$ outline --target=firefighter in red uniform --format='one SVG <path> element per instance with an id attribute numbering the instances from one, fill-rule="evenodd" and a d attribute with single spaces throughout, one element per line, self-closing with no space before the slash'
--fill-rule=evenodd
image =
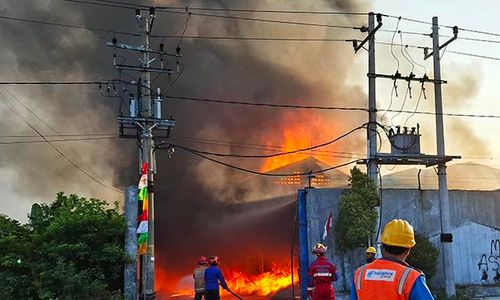
<path id="1" fill-rule="evenodd" d="M 327 247 L 320 243 L 317 243 L 313 249 L 313 253 L 317 255 L 316 261 L 311 264 L 308 271 L 309 275 L 312 279 L 313 286 L 309 286 L 308 289 L 311 293 L 312 290 L 312 300 L 335 300 L 335 293 L 331 282 L 338 281 L 337 272 L 335 264 L 329 262 L 325 255 L 326 253 Z"/>

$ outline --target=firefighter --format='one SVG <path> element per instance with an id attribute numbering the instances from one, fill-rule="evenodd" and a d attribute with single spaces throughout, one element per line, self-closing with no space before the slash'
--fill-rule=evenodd
<path id="1" fill-rule="evenodd" d="M 309 275 L 312 279 L 312 285 L 314 286 L 309 286 L 308 289 L 313 300 L 335 300 L 335 293 L 332 284 L 332 282 L 337 280 L 337 272 L 335 264 L 328 261 L 325 255 L 326 253 L 327 247 L 321 243 L 317 243 L 313 249 L 313 254 L 316 254 L 317 258 L 316 261 L 311 264 L 308 271 Z"/>
<path id="2" fill-rule="evenodd" d="M 370 263 L 374 261 L 375 259 L 376 253 L 376 249 L 373 247 L 368 247 L 365 252 L 366 263 Z"/>
<path id="3" fill-rule="evenodd" d="M 203 256 L 201 256 L 198 262 L 198 267 L 194 270 L 193 274 L 194 284 L 195 297 L 194 300 L 201 300 L 203 296 L 204 298 L 205 292 L 205 271 L 208 267 L 208 261 L 207 257 Z"/>
<path id="4" fill-rule="evenodd" d="M 357 269 L 354 276 L 354 283 L 351 289 L 351 300 L 380 299 L 409 300 L 432 300 L 434 299 L 426 284 L 425 277 L 423 273 L 409 266 L 405 261 L 411 250 L 416 245 L 413 227 L 406 220 L 398 219 L 394 219 L 386 224 L 381 237 L 382 247 L 382 257 Z"/>
<path id="5" fill-rule="evenodd" d="M 219 256 L 211 256 L 208 261 L 210 266 L 205 270 L 204 279 L 205 277 L 205 300 L 220 300 L 219 287 L 219 283 L 226 291 L 228 288 L 221 270 L 217 267 L 220 263 Z"/>

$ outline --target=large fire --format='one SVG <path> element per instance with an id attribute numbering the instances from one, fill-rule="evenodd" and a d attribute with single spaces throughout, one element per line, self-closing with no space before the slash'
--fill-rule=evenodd
<path id="1" fill-rule="evenodd" d="M 338 135 L 339 131 L 337 127 L 331 122 L 321 117 L 321 114 L 315 114 L 303 112 L 297 112 L 288 114 L 283 117 L 282 128 L 276 128 L 276 131 L 270 131 L 264 138 L 264 144 L 269 146 L 280 144 L 282 148 L 278 151 L 290 151 L 307 148 L 333 139 Z M 334 157 L 325 155 L 325 152 L 317 151 L 306 151 L 302 152 L 273 157 L 266 159 L 261 167 L 261 171 L 266 172 L 283 167 L 311 156 L 324 162 L 331 165 L 335 164 L 336 160 Z M 319 150 L 331 150 L 338 149 L 335 144 L 322 148 Z M 279 136 L 275 135 L 278 130 Z"/>
<path id="2" fill-rule="evenodd" d="M 265 296 L 272 295 L 279 291 L 292 285 L 292 276 L 289 268 L 284 268 L 277 264 L 273 264 L 269 271 L 254 275 L 250 275 L 243 271 L 236 269 L 222 269 L 229 288 L 235 293 L 241 296 L 247 296 L 251 295 L 258 296 Z M 194 295 L 193 289 L 190 287 L 185 287 L 170 294 L 171 299 L 184 296 L 190 296 Z M 298 272 L 295 268 L 293 281 L 296 285 L 299 281 Z M 222 296 L 229 295 L 229 292 L 222 290 L 221 294 Z"/>
<path id="3" fill-rule="evenodd" d="M 230 270 L 226 276 L 228 285 L 233 292 L 242 295 L 253 295 L 266 296 L 277 292 L 292 285 L 292 276 L 290 270 L 282 268 L 276 264 L 272 264 L 271 270 L 260 274 L 251 276 L 243 272 L 236 270 Z M 294 270 L 294 283 L 298 283 L 298 277 L 297 270 Z"/>

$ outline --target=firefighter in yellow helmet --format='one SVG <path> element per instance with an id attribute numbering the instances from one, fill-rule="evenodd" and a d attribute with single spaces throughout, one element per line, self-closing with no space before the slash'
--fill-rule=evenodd
<path id="1" fill-rule="evenodd" d="M 376 249 L 373 247 L 368 247 L 365 252 L 366 263 L 370 263 L 374 261 L 375 259 L 376 253 Z"/>
<path id="2" fill-rule="evenodd" d="M 399 219 L 394 219 L 387 223 L 384 228 L 381 238 L 382 246 L 382 258 L 376 260 L 357 269 L 354 278 L 354 283 L 352 286 L 350 300 L 382 299 L 407 300 L 432 300 L 434 299 L 427 286 L 424 274 L 408 265 L 405 260 L 416 243 L 413 227 L 405 220 Z"/>

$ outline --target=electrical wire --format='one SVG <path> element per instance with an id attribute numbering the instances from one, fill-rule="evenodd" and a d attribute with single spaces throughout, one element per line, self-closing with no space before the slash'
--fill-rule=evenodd
<path id="1" fill-rule="evenodd" d="M 192 12 L 191 14 L 194 16 L 211 17 L 215 18 L 232 19 L 237 20 L 257 22 L 277 24 L 291 25 L 304 26 L 325 28 L 342 29 L 347 29 L 360 30 L 361 26 L 356 27 L 347 25 L 340 25 L 328 24 L 305 22 L 291 21 L 272 19 L 256 18 L 239 16 L 229 15 L 222 15 L 202 13 L 198 13 Z M 183 12 L 174 11 L 165 9 L 157 9 L 158 11 L 166 13 L 177 14 L 183 14 Z"/>
<path id="2" fill-rule="evenodd" d="M 237 41 L 257 41 L 270 42 L 274 41 L 289 42 L 341 42 L 343 43 L 350 42 L 354 39 L 329 38 L 297 38 L 289 37 L 291 38 L 268 37 L 249 37 L 227 36 L 184 36 L 183 39 L 211 40 L 215 40 L 230 41 L 234 40 Z M 150 38 L 162 38 L 177 39 L 182 36 L 176 35 L 159 35 L 151 35 Z"/>
<path id="3" fill-rule="evenodd" d="M 35 113 L 34 111 L 27 106 L 14 94 L 9 90 L 9 89 L 5 88 L 3 89 L 15 100 L 27 111 L 46 126 L 54 132 L 64 141 L 66 139 L 61 135 L 60 135 L 59 131 L 52 126 Z M 70 150 L 74 153 L 77 159 L 78 160 L 96 177 L 102 181 L 106 180 L 98 174 L 92 167 L 88 165 L 86 161 L 82 159 L 79 153 L 68 143 L 66 143 L 66 144 Z"/>
<path id="4" fill-rule="evenodd" d="M 393 97 L 396 90 L 397 88 L 395 80 L 393 86 L 391 90 L 390 103 L 389 102 L 388 110 L 390 110 L 392 106 L 393 102 Z M 382 122 L 384 121 L 384 117 L 387 115 L 388 111 L 385 111 L 382 115 L 380 119 L 380 122 Z"/>
<path id="5" fill-rule="evenodd" d="M 299 176 L 303 176 L 311 174 L 323 173 L 349 165 L 357 162 L 360 160 L 354 160 L 328 168 L 317 170 L 312 170 L 308 172 L 296 173 L 269 173 L 261 172 L 249 169 L 226 163 L 222 161 L 214 159 L 203 154 L 196 152 L 196 150 L 187 148 L 180 148 L 180 149 L 193 154 L 200 157 L 218 164 L 234 169 L 244 172 L 263 176 L 276 177 Z"/>
<path id="6" fill-rule="evenodd" d="M 95 27 L 91 27 L 80 25 L 65 24 L 61 23 L 52 22 L 35 20 L 17 17 L 8 16 L 0 15 L 0 19 L 14 21 L 26 22 L 30 23 L 46 25 L 61 27 L 67 28 L 87 30 L 90 31 L 95 31 L 107 33 L 109 32 L 113 32 L 114 34 L 118 34 L 132 36 L 140 36 L 140 34 L 128 32 L 111 30 L 102 28 Z"/>
<path id="7" fill-rule="evenodd" d="M 79 166 L 74 161 L 69 158 L 58 148 L 49 140 L 35 127 L 22 115 L 20 111 L 16 109 L 14 105 L 0 92 L 0 100 L 12 111 L 27 125 L 34 131 L 43 139 L 62 157 L 81 172 L 94 181 L 99 184 L 105 187 L 118 193 L 123 194 L 123 191 L 120 190 L 108 185 L 103 182 L 98 180 L 93 176 Z"/>
<path id="8" fill-rule="evenodd" d="M 406 90 L 404 98 L 402 103 L 401 106 L 400 110 L 397 111 L 397 114 L 393 115 L 391 118 L 391 126 L 395 125 L 394 124 L 393 121 L 395 117 L 399 115 L 403 110 L 405 104 L 408 96 L 409 94 L 410 87 L 409 84 Z M 390 111 L 390 109 L 386 110 L 389 111 Z"/>
<path id="9" fill-rule="evenodd" d="M 209 11 L 239 12 L 264 13 L 291 14 L 312 14 L 335 15 L 355 15 L 364 16 L 369 14 L 366 12 L 357 12 L 335 11 L 316 11 L 294 10 L 273 10 L 245 9 L 223 8 L 190 7 L 188 7 L 190 10 Z M 139 7 L 143 9 L 149 8 L 149 6 L 145 5 L 120 1 L 104 0 L 93 0 L 94 2 L 79 0 L 62 0 L 69 2 L 75 2 L 89 4 L 101 5 L 111 6 L 116 5 L 117 8 L 127 8 L 127 9 Z M 183 10 L 187 7 L 176 6 L 156 6 L 157 9 L 174 9 Z"/>
<path id="10" fill-rule="evenodd" d="M 400 43 L 400 51 L 402 56 L 408 61 L 411 66 L 411 72 L 409 73 L 413 73 L 414 69 L 415 69 L 415 65 L 406 55 L 403 49 L 404 49 L 403 44 L 403 39 L 401 31 L 399 31 Z"/>
<path id="11" fill-rule="evenodd" d="M 404 123 L 403 127 L 406 126 L 407 122 L 414 116 L 418 109 L 418 108 L 422 95 L 424 95 L 425 91 L 425 89 L 422 85 L 419 95 L 419 96 L 417 100 L 415 108 L 413 113 L 408 116 Z"/>
<path id="12" fill-rule="evenodd" d="M 210 155 L 220 157 L 250 158 L 268 158 L 286 155 L 307 151 L 327 146 L 336 142 L 348 136 L 354 132 L 361 129 L 366 127 L 366 123 L 365 123 L 343 134 L 336 138 L 326 142 L 314 146 L 288 151 L 270 154 L 264 155 L 244 155 L 240 154 L 218 153 L 198 150 L 187 147 L 182 145 L 174 144 L 170 142 L 165 143 L 169 145 L 178 148 L 186 150 L 193 151 L 199 154 Z"/>
<path id="13" fill-rule="evenodd" d="M 172 140 L 177 140 L 183 142 L 188 142 L 192 143 L 218 146 L 222 146 L 238 148 L 255 150 L 272 151 L 274 152 L 279 151 L 284 151 L 295 150 L 292 148 L 286 148 L 282 146 L 250 143 L 245 143 L 212 139 L 199 138 L 178 136 L 172 136 L 168 138 Z M 351 158 L 355 155 L 361 156 L 364 154 L 358 153 L 349 152 L 341 151 L 317 150 L 312 151 L 316 154 L 330 154 L 326 156 L 335 157 Z M 344 154 L 342 155 L 330 155 L 332 154 Z"/>
<path id="14" fill-rule="evenodd" d="M 242 105 L 249 106 L 274 107 L 272 108 L 289 108 L 304 109 L 327 110 L 355 111 L 368 112 L 368 109 L 364 108 L 356 107 L 344 107 L 322 106 L 299 105 L 289 104 L 280 104 L 266 103 L 262 103 L 247 101 L 242 101 L 224 100 L 209 98 L 202 98 L 182 96 L 170 95 L 163 96 L 168 99 L 181 100 L 185 100 L 201 102 L 206 102 L 222 104 Z"/>
<path id="15" fill-rule="evenodd" d="M 493 60 L 500 61 L 500 58 L 498 57 L 487 56 L 478 54 L 468 53 L 464 52 L 454 51 L 449 50 L 448 53 L 450 53 L 467 56 L 479 58 L 488 59 Z"/>
<path id="16" fill-rule="evenodd" d="M 397 72 L 399 72 L 400 63 L 398 58 L 395 55 L 393 49 L 395 36 L 398 30 L 401 19 L 400 17 L 397 22 L 396 29 L 394 31 L 391 41 L 391 54 L 396 61 L 397 63 Z"/>
<path id="17" fill-rule="evenodd" d="M 6 142 L 0 141 L 0 145 L 4 145 L 25 144 L 43 143 L 54 142 L 63 142 L 84 141 L 106 140 L 119 139 L 119 137 L 117 136 L 112 136 L 108 137 L 93 137 L 79 138 L 61 139 L 57 139 L 39 140 L 35 140 L 13 141 L 8 141 Z M 95 177 L 100 177 L 96 174 L 97 176 Z"/>

